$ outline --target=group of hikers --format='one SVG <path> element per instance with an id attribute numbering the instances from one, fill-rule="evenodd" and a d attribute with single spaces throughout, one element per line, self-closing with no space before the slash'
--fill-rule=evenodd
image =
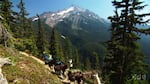
<path id="1" fill-rule="evenodd" d="M 65 71 L 68 67 L 68 64 L 66 64 L 60 60 L 58 61 L 52 57 L 53 56 L 44 52 L 42 57 L 45 62 L 45 64 L 49 65 L 50 69 L 51 68 L 54 68 L 55 72 L 59 74 L 63 74 L 63 76 Z M 72 64 L 72 60 L 71 62 L 69 61 L 68 60 L 69 66 L 72 67 L 72 66 L 69 65 L 73 65 Z M 54 66 L 55 67 L 53 67 L 53 66 Z"/>
<path id="2" fill-rule="evenodd" d="M 72 59 L 68 60 L 68 62 L 66 65 L 64 62 L 60 61 L 57 61 L 52 57 L 53 56 L 44 52 L 42 57 L 45 62 L 45 64 L 50 65 L 48 66 L 52 69 L 54 69 L 54 73 L 58 75 L 61 75 L 65 77 L 67 76 L 68 78 L 68 80 L 73 81 L 71 82 L 76 81 L 77 81 L 78 84 L 82 84 L 80 83 L 85 81 L 82 80 L 85 80 L 87 78 L 92 78 L 92 77 L 94 73 L 92 72 L 84 72 L 84 73 L 80 71 L 75 71 L 74 73 L 72 69 L 71 69 L 73 66 Z M 65 73 L 66 69 L 68 69 L 69 67 L 71 70 L 70 69 L 66 75 Z"/>

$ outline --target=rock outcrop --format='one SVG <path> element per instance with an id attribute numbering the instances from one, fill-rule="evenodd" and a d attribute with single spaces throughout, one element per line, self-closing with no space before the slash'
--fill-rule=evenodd
<path id="1" fill-rule="evenodd" d="M 8 58 L 0 58 L 0 84 L 8 84 L 7 80 L 3 75 L 2 70 L 2 66 L 9 64 L 11 64 L 11 60 Z"/>

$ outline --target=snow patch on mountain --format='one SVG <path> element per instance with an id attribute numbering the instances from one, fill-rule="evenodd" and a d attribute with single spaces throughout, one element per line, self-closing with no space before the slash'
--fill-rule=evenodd
<path id="1" fill-rule="evenodd" d="M 71 7 L 66 10 L 61 11 L 56 14 L 58 15 L 63 15 L 70 12 L 74 10 L 74 7 Z"/>
<path id="2" fill-rule="evenodd" d="M 51 15 L 52 17 L 56 15 L 57 14 L 52 13 L 54 14 Z"/>
<path id="3" fill-rule="evenodd" d="M 36 17 L 32 19 L 32 21 L 36 21 L 40 18 Z"/>
<path id="4" fill-rule="evenodd" d="M 64 39 L 65 39 L 67 38 L 63 35 L 60 36 Z"/>
<path id="5" fill-rule="evenodd" d="M 59 20 L 60 22 L 64 20 L 62 19 Z"/>
<path id="6" fill-rule="evenodd" d="M 67 17 L 71 14 L 73 14 L 70 12 L 79 11 L 78 9 L 80 8 L 77 9 L 78 8 L 71 6 L 73 7 L 71 7 L 67 9 L 65 9 L 61 11 L 54 12 L 48 16 L 47 15 L 46 24 L 47 24 L 52 27 L 56 26 L 54 25 L 61 21 L 63 21 L 63 19 Z M 80 10 L 81 10 L 82 9 L 80 9 Z"/>

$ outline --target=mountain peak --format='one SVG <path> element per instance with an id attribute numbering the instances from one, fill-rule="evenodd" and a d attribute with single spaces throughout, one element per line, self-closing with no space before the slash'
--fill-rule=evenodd
<path id="1" fill-rule="evenodd" d="M 69 19 L 67 20 L 74 21 L 72 22 L 76 24 L 81 21 L 83 21 L 86 25 L 87 23 L 88 25 L 87 20 L 93 20 L 93 21 L 95 20 L 100 21 L 101 19 L 101 22 L 106 22 L 102 20 L 99 16 L 92 12 L 87 9 L 82 8 L 75 5 L 71 5 L 71 6 L 62 10 L 57 11 L 53 12 L 47 12 L 40 15 L 40 17 L 45 19 L 45 23 L 52 27 L 53 27 L 58 23 L 64 21 L 65 19 Z M 35 19 L 37 19 L 36 17 Z"/>

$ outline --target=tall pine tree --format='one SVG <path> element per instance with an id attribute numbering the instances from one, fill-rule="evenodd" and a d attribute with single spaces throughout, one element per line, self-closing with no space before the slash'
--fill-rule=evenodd
<path id="1" fill-rule="evenodd" d="M 49 46 L 50 53 L 54 59 L 58 61 L 61 60 L 61 56 L 59 55 L 61 55 L 59 51 L 61 50 L 59 48 L 62 46 L 59 44 L 59 40 L 58 35 L 54 27 L 52 30 L 50 41 L 50 48 Z"/>
<path id="2" fill-rule="evenodd" d="M 29 22 L 27 18 L 28 14 L 25 8 L 25 3 L 24 5 L 23 0 L 20 0 L 20 2 L 17 6 L 19 9 L 18 17 L 17 21 L 18 27 L 16 31 L 17 31 L 17 36 L 23 38 L 24 37 L 28 37 L 27 34 L 31 29 L 29 27 L 29 23 L 27 22 Z M 14 32 L 15 32 L 15 31 L 14 30 Z"/>
<path id="3" fill-rule="evenodd" d="M 84 66 L 86 70 L 91 70 L 91 62 L 89 58 L 90 57 L 86 57 L 85 61 Z"/>
<path id="4" fill-rule="evenodd" d="M 137 12 L 138 11 L 143 9 L 146 5 L 142 5 L 143 2 L 141 2 L 138 0 L 125 0 L 117 1 L 115 0 L 112 2 L 116 9 L 115 11 L 115 15 L 113 17 L 109 17 L 109 18 L 111 21 L 112 25 L 111 32 L 112 36 L 110 40 L 107 42 L 108 46 L 107 48 L 108 52 L 107 56 L 105 58 L 105 63 L 103 69 L 104 77 L 109 79 L 105 79 L 105 81 L 111 84 L 126 84 L 126 82 L 130 79 L 132 79 L 132 76 L 135 74 L 145 74 L 147 65 L 144 62 L 144 56 L 141 51 L 139 45 L 137 41 L 141 38 L 138 35 L 138 33 L 147 33 L 148 31 L 148 29 L 143 31 L 135 26 L 138 24 L 146 24 L 148 21 L 149 20 L 145 21 L 144 22 L 142 18 L 150 14 L 136 14 Z M 117 12 L 120 11 L 120 14 Z"/>
<path id="5" fill-rule="evenodd" d="M 12 7 L 12 2 L 8 0 L 1 0 L 0 3 L 0 14 L 4 19 L 5 22 L 3 23 L 6 23 L 8 25 L 7 29 L 8 31 L 13 30 L 15 24 L 15 20 L 13 19 L 15 19 L 13 15 L 14 15 L 17 13 L 12 10 L 13 5 Z"/>
<path id="6" fill-rule="evenodd" d="M 37 41 L 36 43 L 39 55 L 43 54 L 43 53 L 45 50 L 45 42 L 44 37 L 45 39 L 44 34 L 44 32 L 42 27 L 41 20 L 39 16 L 40 15 L 37 15 L 38 21 L 38 28 Z"/>
<path id="7" fill-rule="evenodd" d="M 66 63 L 69 59 L 73 59 L 72 55 L 73 53 L 72 46 L 71 42 L 69 38 L 65 38 L 65 44 L 64 49 L 65 53 L 64 51 L 65 57 L 65 59 Z"/>
<path id="8" fill-rule="evenodd" d="M 73 62 L 74 66 L 74 68 L 80 68 L 80 63 L 78 51 L 79 50 L 75 49 L 75 53 L 74 56 L 75 54 L 74 59 L 73 61 L 75 62 Z"/>
<path id="9" fill-rule="evenodd" d="M 61 62 L 66 62 L 65 59 L 62 46 L 60 44 L 58 48 L 59 48 L 59 60 L 63 61 Z"/>
<path id="10" fill-rule="evenodd" d="M 96 70 L 100 69 L 99 58 L 98 54 L 95 52 L 93 52 L 93 69 Z"/>
<path id="11" fill-rule="evenodd" d="M 14 19 L 15 19 L 13 15 L 14 15 L 15 12 L 12 10 L 12 2 L 11 2 L 8 0 L 1 0 L 0 3 L 0 23 L 3 28 L 2 32 L 2 36 L 3 35 L 1 39 L 3 39 L 3 41 L 1 43 L 6 46 L 8 47 L 9 45 L 9 47 L 13 46 L 13 42 L 11 34 L 9 34 L 14 27 L 14 22 L 15 24 Z"/>

